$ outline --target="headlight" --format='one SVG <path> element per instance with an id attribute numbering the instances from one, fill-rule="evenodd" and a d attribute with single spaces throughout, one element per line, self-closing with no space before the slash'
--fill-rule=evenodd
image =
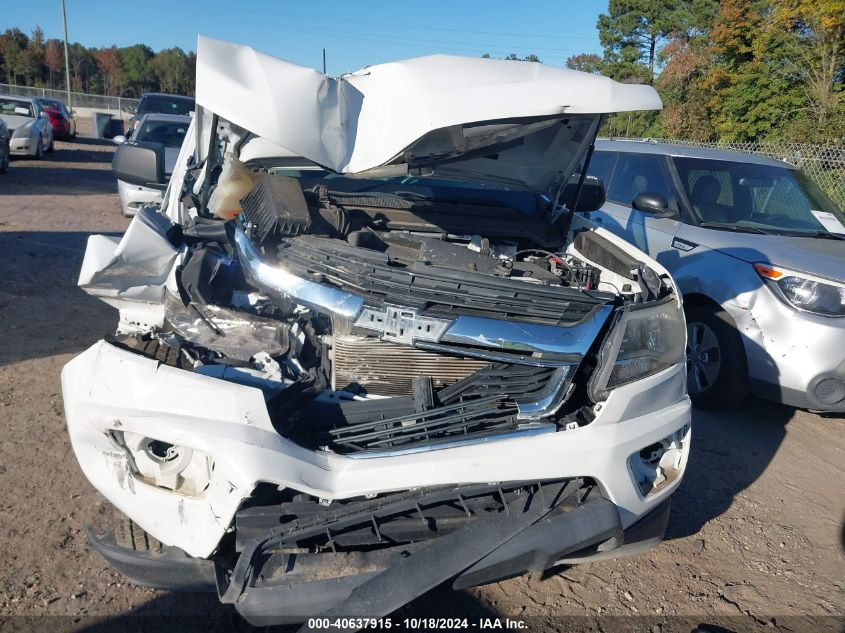
<path id="1" fill-rule="evenodd" d="M 845 316 L 845 284 L 799 272 L 793 271 L 779 267 L 761 263 L 757 263 L 753 265 L 758 274 L 781 300 L 796 309 L 824 316 Z"/>
<path id="2" fill-rule="evenodd" d="M 610 390 L 652 374 L 657 373 L 682 361 L 685 355 L 686 341 L 685 319 L 678 301 L 670 297 L 656 304 L 635 305 L 623 308 L 618 312 L 616 320 L 599 353 L 599 364 L 589 382 L 590 398 L 595 402 L 604 400 Z"/>

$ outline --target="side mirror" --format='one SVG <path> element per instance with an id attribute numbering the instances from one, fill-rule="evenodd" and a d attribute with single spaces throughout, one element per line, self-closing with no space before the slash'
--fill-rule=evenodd
<path id="1" fill-rule="evenodd" d="M 584 180 L 583 186 L 581 192 L 575 212 L 579 212 L 594 211 L 599 209 L 606 203 L 606 195 L 605 188 L 602 182 L 598 177 L 587 175 Z M 580 175 L 574 174 L 561 192 L 560 200 L 570 209 L 573 202 L 573 198 L 576 193 Z"/>
<path id="2" fill-rule="evenodd" d="M 632 203 L 632 207 L 637 210 L 642 212 L 656 215 L 667 216 L 673 213 L 668 207 L 668 203 L 661 195 L 651 192 L 642 192 L 637 194 Z"/>
<path id="3" fill-rule="evenodd" d="M 46 119 L 50 119 L 48 111 L 42 110 L 40 114 L 40 117 Z"/>
<path id="4" fill-rule="evenodd" d="M 112 139 L 114 143 L 119 144 L 123 144 L 127 142 L 127 137 L 123 135 L 117 135 L 112 138 Z"/>
<path id="5" fill-rule="evenodd" d="M 161 143 L 156 143 L 139 141 L 120 145 L 116 150 L 112 163 L 112 171 L 117 179 L 137 185 L 160 189 L 166 184 L 165 169 L 165 146 Z"/>

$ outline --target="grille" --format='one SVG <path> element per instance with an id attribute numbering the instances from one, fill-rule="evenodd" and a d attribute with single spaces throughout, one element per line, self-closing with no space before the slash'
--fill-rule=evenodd
<path id="1" fill-rule="evenodd" d="M 449 356 L 383 341 L 375 338 L 352 335 L 336 335 L 334 339 L 332 370 L 333 389 L 343 389 L 358 386 L 369 394 L 392 396 L 412 395 L 412 382 L 415 377 L 431 377 L 434 388 L 441 388 L 453 384 L 490 364 L 489 361 Z"/>

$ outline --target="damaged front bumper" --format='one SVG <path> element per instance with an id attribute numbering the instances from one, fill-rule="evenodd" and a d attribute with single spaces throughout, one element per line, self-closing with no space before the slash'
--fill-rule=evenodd
<path id="1" fill-rule="evenodd" d="M 166 547 L 154 552 L 141 552 L 118 546 L 112 534 L 99 536 L 89 529 L 86 534 L 92 545 L 109 563 L 137 585 L 174 591 L 193 591 L 218 592 L 224 601 L 233 602 L 239 613 L 251 624 L 265 626 L 300 622 L 343 605 L 343 609 L 354 609 L 351 596 L 372 592 L 367 584 L 399 559 L 418 555 L 414 548 L 396 547 L 364 552 L 330 552 L 315 554 L 269 553 L 251 572 L 251 580 L 233 592 L 231 579 L 210 560 L 191 558 L 176 547 Z M 663 537 L 670 513 L 670 499 L 665 499 L 627 530 L 623 530 L 616 507 L 596 490 L 582 486 L 572 486 L 572 498 L 563 501 L 557 509 L 492 550 L 480 560 L 456 575 L 451 585 L 457 589 L 483 584 L 531 571 L 542 571 L 561 563 L 577 563 L 637 553 L 656 545 Z"/>
<path id="2" fill-rule="evenodd" d="M 262 392 L 258 389 L 180 370 L 101 341 L 73 360 L 62 371 L 65 410 L 71 442 L 85 475 L 116 507 L 162 541 L 178 547 L 194 557 L 210 557 L 229 528 L 241 503 L 263 482 L 329 501 L 410 489 L 485 481 L 540 481 L 570 477 L 591 478 L 618 508 L 623 529 L 650 511 L 675 489 L 681 478 L 689 448 L 689 402 L 685 395 L 684 367 L 679 365 L 612 392 L 591 424 L 563 431 L 484 441 L 432 451 L 362 459 L 321 451 L 308 450 L 279 435 L 271 424 Z M 138 478 L 125 448 L 115 441 L 116 432 L 191 449 L 195 455 L 205 455 L 211 465 L 200 494 L 174 492 Z M 676 443 L 678 453 L 671 476 L 649 490 L 640 455 L 645 450 L 666 441 Z"/>

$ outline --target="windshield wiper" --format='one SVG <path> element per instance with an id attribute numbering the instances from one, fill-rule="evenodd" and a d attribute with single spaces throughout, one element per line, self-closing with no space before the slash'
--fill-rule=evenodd
<path id="1" fill-rule="evenodd" d="M 837 233 L 824 231 L 814 231 L 810 232 L 795 232 L 795 236 L 805 236 L 815 238 L 824 239 L 845 240 L 845 235 Z"/>
<path id="2" fill-rule="evenodd" d="M 719 229 L 728 231 L 761 234 L 770 234 L 766 231 L 756 227 L 709 222 L 700 222 L 699 227 Z"/>

